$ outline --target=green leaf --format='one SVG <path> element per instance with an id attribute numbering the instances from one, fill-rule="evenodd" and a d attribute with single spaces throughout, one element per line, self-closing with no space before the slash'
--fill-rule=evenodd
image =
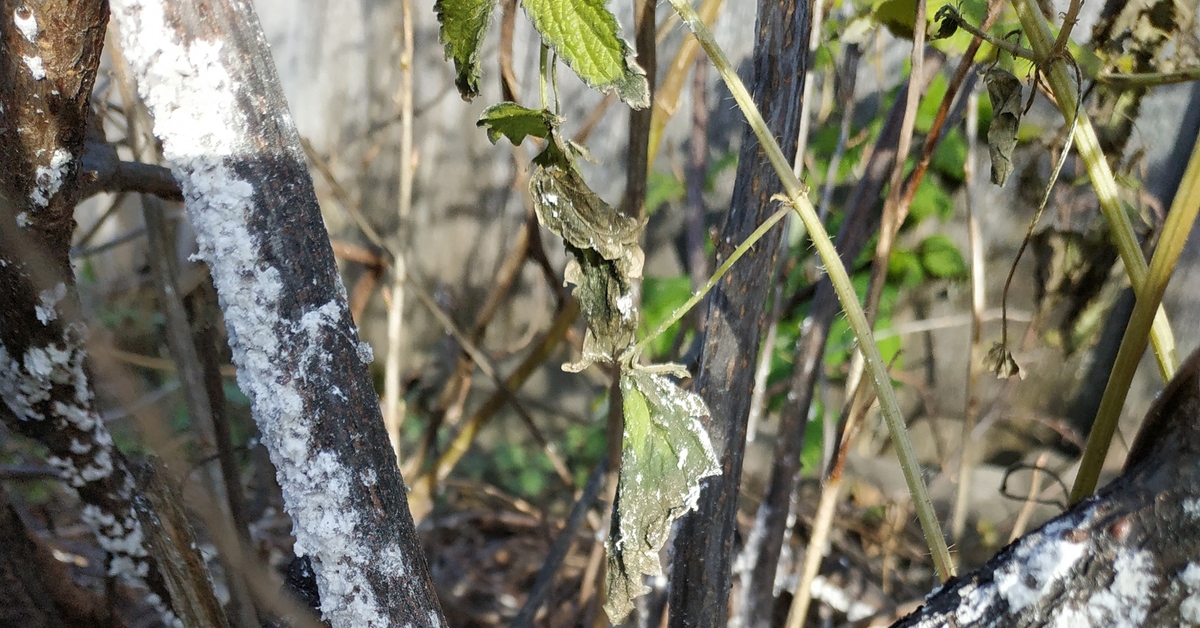
<path id="1" fill-rule="evenodd" d="M 966 278 L 968 270 L 966 264 L 960 252 L 950 239 L 942 235 L 934 235 L 924 240 L 921 245 L 919 253 L 922 266 L 930 276 L 941 278 Z"/>
<path id="2" fill-rule="evenodd" d="M 917 4 L 916 0 L 884 0 L 874 5 L 872 16 L 875 21 L 884 26 L 896 37 L 912 40 L 914 29 Z"/>
<path id="3" fill-rule="evenodd" d="M 906 225 L 915 225 L 930 217 L 935 217 L 941 220 L 946 220 L 952 217 L 954 212 L 954 201 L 950 194 L 946 191 L 945 187 L 927 177 L 919 184 L 910 207 L 910 213 L 906 221 Z"/>
<path id="4" fill-rule="evenodd" d="M 589 86 L 600 91 L 614 93 L 633 108 L 641 109 L 650 106 L 649 88 L 644 71 L 633 61 L 631 47 L 619 35 L 619 26 L 615 17 L 605 6 L 606 0 L 524 0 L 523 4 L 530 19 L 546 45 L 550 46 Z"/>
<path id="5" fill-rule="evenodd" d="M 946 134 L 940 144 L 932 155 L 931 164 L 932 169 L 944 177 L 954 182 L 962 182 L 964 178 L 964 166 L 967 154 L 967 144 L 960 129 L 955 128 Z"/>
<path id="6" fill-rule="evenodd" d="M 654 171 L 649 174 L 645 207 L 647 214 L 652 214 L 664 203 L 680 201 L 684 199 L 686 192 L 684 183 L 671 173 Z"/>
<path id="7" fill-rule="evenodd" d="M 943 74 L 939 73 L 934 77 L 929 86 L 921 96 L 918 106 L 918 110 L 914 126 L 915 130 L 924 134 L 929 133 L 935 121 L 937 112 L 948 89 L 948 82 Z"/>
<path id="8" fill-rule="evenodd" d="M 635 599 L 650 590 L 643 582 L 643 575 L 657 576 L 663 573 L 658 553 L 669 536 L 673 521 L 696 507 L 700 491 L 700 479 L 721 473 L 707 433 L 699 419 L 708 416 L 708 409 L 698 395 L 683 390 L 668 378 L 645 369 L 635 367 L 623 371 L 620 379 L 625 425 L 620 475 L 608 546 L 608 598 L 604 607 L 611 622 L 619 626 L 633 608 Z"/>
<path id="9" fill-rule="evenodd" d="M 490 141 L 494 144 L 503 136 L 507 137 L 514 146 L 520 145 L 527 135 L 546 140 L 562 121 L 550 111 L 530 109 L 513 102 L 502 102 L 486 108 L 475 125 L 485 128 Z"/>
<path id="10" fill-rule="evenodd" d="M 669 278 L 645 277 L 642 284 L 642 308 L 643 322 L 646 329 L 656 329 L 660 323 L 692 295 L 691 280 L 687 275 Z M 647 346 L 647 356 L 662 356 L 673 344 L 678 330 L 677 326 L 663 333 Z"/>
<path id="11" fill-rule="evenodd" d="M 462 97 L 468 101 L 479 95 L 479 82 L 481 75 L 480 53 L 496 2 L 492 0 L 435 0 L 434 7 L 440 26 L 439 39 L 445 48 L 445 57 L 453 61 L 456 69 L 456 77 L 455 82 Z"/>
<path id="12" fill-rule="evenodd" d="M 1013 169 L 1012 154 L 1017 143 L 1017 135 L 1023 110 L 1022 95 L 1022 84 L 1012 73 L 1000 68 L 994 68 L 985 73 L 985 81 L 988 87 L 988 92 L 993 111 L 993 116 L 988 129 L 987 139 L 992 163 L 991 174 L 991 182 L 1001 186 L 1006 182 Z"/>
<path id="13" fill-rule="evenodd" d="M 919 256 L 912 251 L 894 248 L 888 260 L 888 280 L 898 283 L 905 288 L 913 288 L 920 284 L 925 278 L 926 274 Z"/>

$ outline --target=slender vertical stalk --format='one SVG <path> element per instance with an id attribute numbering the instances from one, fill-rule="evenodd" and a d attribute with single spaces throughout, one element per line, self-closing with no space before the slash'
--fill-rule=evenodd
<path id="1" fill-rule="evenodd" d="M 966 392 L 967 404 L 964 415 L 960 448 L 961 454 L 955 503 L 951 524 L 951 540 L 955 545 L 960 542 L 964 532 L 970 497 L 969 487 L 974 463 L 974 447 L 971 439 L 977 418 L 979 405 L 978 382 L 982 357 L 981 336 L 982 318 L 985 308 L 984 253 L 978 217 L 975 213 L 973 187 L 975 183 L 976 167 L 975 153 L 978 135 L 978 90 L 969 91 L 966 118 L 967 153 L 964 165 L 964 185 L 970 261 L 971 308 L 970 349 L 968 356 Z"/>
<path id="2" fill-rule="evenodd" d="M 1094 491 L 1130 385 L 1138 363 L 1147 346 L 1148 336 L 1157 311 L 1161 311 L 1161 299 L 1197 216 L 1200 212 L 1200 138 L 1198 138 L 1180 186 L 1177 190 L 1148 270 L 1147 280 L 1138 295 L 1101 401 L 1097 416 L 1089 437 L 1070 497 L 1071 504 L 1077 502 Z M 1139 439 L 1131 448 L 1131 458 L 1141 448 L 1151 444 L 1142 442 L 1147 434 L 1139 434 Z"/>
<path id="3" fill-rule="evenodd" d="M 935 513 L 887 371 L 867 320 L 845 268 L 806 195 L 802 184 L 793 174 L 789 160 L 784 155 L 735 70 L 704 24 L 686 0 L 669 0 L 683 20 L 696 36 L 714 64 L 759 140 L 766 155 L 782 181 L 788 201 L 798 214 L 825 265 L 832 284 L 846 312 L 848 321 L 866 358 L 868 369 L 880 400 L 883 414 L 887 424 L 927 542 L 931 549 L 935 566 L 943 581 L 954 575 L 949 553 Z"/>
<path id="4" fill-rule="evenodd" d="M 401 0 L 402 24 L 400 147 L 400 172 L 398 210 L 399 249 L 393 256 L 394 267 L 390 301 L 388 305 L 387 328 L 388 349 L 385 366 L 384 419 L 386 430 L 398 463 L 400 459 L 400 430 L 407 409 L 401 391 L 403 337 L 403 314 L 407 268 L 403 249 L 408 246 L 413 186 L 413 70 L 414 34 L 412 19 L 411 0 Z"/>
<path id="5" fill-rule="evenodd" d="M 1087 168 L 1092 184 L 1135 293 L 1140 298 L 1145 286 L 1148 268 L 1133 231 L 1130 220 L 1119 198 L 1117 184 L 1089 117 L 1082 111 L 1077 112 L 1078 92 L 1065 60 L 1054 56 L 1054 39 L 1047 23 L 1033 0 L 1013 0 L 1013 4 L 1031 48 L 1039 59 L 1043 59 L 1048 66 L 1045 73 L 1058 106 L 1065 120 L 1077 118 L 1076 147 Z M 1170 380 L 1180 364 L 1173 335 L 1165 313 L 1160 306 L 1154 317 L 1150 339 L 1163 380 Z"/>

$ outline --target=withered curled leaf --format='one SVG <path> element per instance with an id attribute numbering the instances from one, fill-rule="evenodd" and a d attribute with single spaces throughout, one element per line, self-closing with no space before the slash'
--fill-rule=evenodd
<path id="1" fill-rule="evenodd" d="M 993 111 L 993 115 L 988 131 L 987 138 L 992 165 L 991 172 L 991 182 L 1002 186 L 1013 171 L 1012 154 L 1016 146 L 1018 130 L 1023 111 L 1022 100 L 1022 83 L 1010 72 L 1000 68 L 991 68 L 984 77 Z"/>

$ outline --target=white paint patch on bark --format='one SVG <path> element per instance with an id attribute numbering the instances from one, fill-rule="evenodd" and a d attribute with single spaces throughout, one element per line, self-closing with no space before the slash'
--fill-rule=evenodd
<path id="1" fill-rule="evenodd" d="M 292 320 L 283 320 L 280 304 L 284 288 L 281 271 L 261 260 L 259 238 L 247 225 L 254 206 L 255 187 L 232 170 L 231 163 L 255 158 L 247 122 L 236 100 L 241 87 L 228 71 L 222 41 L 184 41 L 166 21 L 161 4 L 147 0 L 113 0 L 110 7 L 141 95 L 154 117 L 154 134 L 162 140 L 164 154 L 182 188 L 188 213 L 197 234 L 200 258 L 209 264 L 220 298 L 241 389 L 251 399 L 253 412 L 275 466 L 296 537 L 295 554 L 311 556 L 320 591 L 322 617 L 334 626 L 388 626 L 389 611 L 374 595 L 367 567 L 402 578 L 412 570 L 400 546 L 370 552 L 359 543 L 362 521 L 348 495 L 352 486 L 361 486 L 363 479 L 334 454 L 319 450 L 312 438 L 312 425 L 337 418 L 324 415 L 321 408 L 305 405 L 302 390 L 324 381 L 329 364 L 321 340 L 342 330 L 345 302 L 328 302 Z M 276 121 L 286 127 L 294 126 L 288 116 Z M 359 346 L 359 358 L 365 361 L 371 356 Z M 292 372 L 281 372 L 285 363 Z"/>

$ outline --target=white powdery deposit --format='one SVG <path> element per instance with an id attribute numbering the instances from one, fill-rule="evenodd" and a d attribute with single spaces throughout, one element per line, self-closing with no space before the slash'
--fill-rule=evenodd
<path id="1" fill-rule="evenodd" d="M 329 366 L 322 340 L 333 334 L 344 335 L 345 298 L 313 307 L 296 320 L 282 319 L 280 303 L 284 289 L 281 272 L 262 260 L 260 239 L 247 225 L 254 208 L 255 186 L 234 173 L 231 163 L 255 158 L 248 124 L 236 97 L 241 88 L 224 63 L 223 41 L 183 41 L 164 17 L 162 3 L 142 0 L 113 0 L 110 8 L 140 92 L 154 118 L 154 134 L 162 140 L 164 154 L 184 192 L 186 209 L 198 236 L 199 257 L 208 263 L 221 300 L 240 387 L 251 399 L 253 412 L 275 465 L 296 536 L 295 554 L 311 556 L 320 591 L 322 617 L 334 626 L 387 626 L 390 609 L 374 595 L 369 570 L 403 581 L 410 572 L 409 560 L 397 545 L 380 551 L 361 542 L 362 520 L 348 494 L 365 484 L 354 468 L 333 453 L 319 450 L 311 437 L 314 424 L 338 419 L 305 402 L 305 391 L 326 388 Z M 282 115 L 276 122 L 294 136 L 291 119 Z M 366 361 L 370 356 L 359 344 L 358 357 Z"/>
<path id="2" fill-rule="evenodd" d="M 74 158 L 67 150 L 57 149 L 51 153 L 50 158 L 46 164 L 37 166 L 35 172 L 35 188 L 30 194 L 31 201 L 37 206 L 43 208 L 48 206 L 50 201 L 57 193 L 61 187 L 66 170 Z M 40 67 L 41 59 L 38 57 L 37 61 Z M 27 64 L 30 59 L 26 58 Z M 44 77 L 44 70 L 41 75 Z"/>
<path id="3" fill-rule="evenodd" d="M 25 39 L 30 43 L 35 43 L 39 33 L 39 27 L 35 15 L 27 7 L 22 7 L 14 10 L 14 24 Z M 23 18 L 22 13 L 26 14 Z"/>

